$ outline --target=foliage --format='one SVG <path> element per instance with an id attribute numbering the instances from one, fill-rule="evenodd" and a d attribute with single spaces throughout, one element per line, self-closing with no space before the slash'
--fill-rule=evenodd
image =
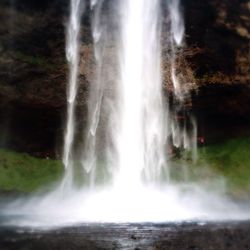
<path id="1" fill-rule="evenodd" d="M 205 148 L 199 150 L 199 160 L 196 166 L 202 166 L 207 165 L 218 174 L 220 174 L 226 178 L 229 190 L 229 192 L 237 196 L 242 195 L 248 195 L 249 197 L 250 191 L 250 138 L 239 138 L 229 140 L 224 143 L 209 146 L 203 147 Z"/>
<path id="2" fill-rule="evenodd" d="M 249 196 L 250 192 L 250 138 L 237 138 L 218 144 L 206 146 L 198 149 L 199 155 L 199 159 L 195 165 L 190 159 L 186 165 L 189 170 L 188 179 L 192 181 L 200 180 L 204 181 L 223 176 L 227 181 L 229 193 L 237 197 L 242 197 Z M 59 179 L 63 172 L 63 167 L 61 162 L 56 160 L 35 158 L 26 154 L 12 152 L 5 150 L 0 150 L 0 190 L 7 191 L 30 192 L 42 187 L 48 187 L 50 184 Z M 172 169 L 175 169 L 172 177 L 178 181 L 183 181 L 182 176 L 187 169 L 181 167 L 180 161 L 177 159 L 172 162 Z"/>
<path id="3" fill-rule="evenodd" d="M 41 187 L 45 187 L 49 185 L 54 181 L 58 180 L 62 173 L 63 168 L 61 163 L 57 160 L 45 159 L 41 159 L 30 156 L 26 154 L 7 151 L 0 149 L 0 190 L 5 191 L 11 191 L 26 192 L 33 191 Z"/>

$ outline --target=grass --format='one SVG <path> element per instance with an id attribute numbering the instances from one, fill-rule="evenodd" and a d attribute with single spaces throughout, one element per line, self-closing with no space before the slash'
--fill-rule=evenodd
<path id="1" fill-rule="evenodd" d="M 229 193 L 237 197 L 249 196 L 250 192 L 250 138 L 239 138 L 230 140 L 223 143 L 199 148 L 199 160 L 195 165 L 190 162 L 189 170 L 192 172 L 189 178 L 200 179 L 204 180 L 218 176 L 222 176 L 227 180 Z M 5 150 L 0 150 L 0 190 L 5 191 L 30 192 L 49 185 L 60 178 L 63 172 L 63 167 L 61 162 L 56 160 L 35 158 L 25 154 L 13 152 Z M 178 162 L 176 162 L 176 169 L 180 172 L 177 168 Z M 103 179 L 103 173 L 101 172 L 102 177 Z"/>
<path id="2" fill-rule="evenodd" d="M 58 180 L 62 173 L 63 169 L 62 165 L 59 161 L 48 159 L 41 159 L 30 156 L 26 154 L 13 152 L 5 150 L 0 149 L 0 190 L 5 191 L 28 192 L 37 190 L 41 187 L 45 187 L 49 185 L 54 181 Z"/>
<path id="3" fill-rule="evenodd" d="M 250 191 L 250 138 L 239 138 L 237 139 L 232 139 L 220 144 L 213 145 L 205 147 L 199 150 L 199 160 L 196 166 L 208 165 L 210 169 L 221 175 L 226 178 L 228 186 L 229 192 L 236 195 L 248 195 L 249 197 Z"/>

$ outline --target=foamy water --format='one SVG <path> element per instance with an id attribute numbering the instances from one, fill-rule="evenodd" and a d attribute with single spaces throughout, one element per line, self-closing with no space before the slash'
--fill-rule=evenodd
<path id="1" fill-rule="evenodd" d="M 216 187 L 193 184 L 185 177 L 185 183 L 171 184 L 169 149 L 174 147 L 190 151 L 193 160 L 197 159 L 196 150 L 197 125 L 192 117 L 188 115 L 189 131 L 176 117 L 183 108 L 183 101 L 187 94 L 183 92 L 176 70 L 176 50 L 181 47 L 184 37 L 184 22 L 179 1 L 169 1 L 167 11 L 171 23 L 169 33 L 171 76 L 176 104 L 171 115 L 168 100 L 163 91 L 161 66 L 162 6 L 160 0 L 127 0 L 113 1 L 116 5 L 111 7 L 100 0 L 91 2 L 93 39 L 95 51 L 96 73 L 90 87 L 88 125 L 84 134 L 85 145 L 77 151 L 81 152 L 80 160 L 74 158 L 74 146 L 76 124 L 75 108 L 78 89 L 79 39 L 82 8 L 80 0 L 71 0 L 71 13 L 67 28 L 67 57 L 69 64 L 68 108 L 67 112 L 68 116 L 65 131 L 63 162 L 65 166 L 65 175 L 61 184 L 55 187 L 52 192 L 14 201 L 3 207 L 0 212 L 8 219 L 3 222 L 7 225 L 49 227 L 60 226 L 90 222 L 167 222 L 223 220 L 244 220 L 250 218 L 250 214 L 246 208 L 233 202 L 223 194 L 221 186 Z M 74 171 L 79 162 L 90 185 L 76 189 L 74 183 Z M 111 185 L 97 186 L 97 171 L 101 166 L 111 179 Z M 115 63 L 109 60 L 108 49 L 112 48 Z M 108 20 L 112 15 L 116 16 L 116 21 Z M 110 75 L 116 76 L 111 79 Z"/>

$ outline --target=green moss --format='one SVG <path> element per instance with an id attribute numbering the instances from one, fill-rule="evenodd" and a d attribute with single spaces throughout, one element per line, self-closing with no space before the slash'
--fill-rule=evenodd
<path id="1" fill-rule="evenodd" d="M 250 193 L 250 138 L 240 138 L 236 139 L 233 139 L 220 144 L 205 147 L 199 150 L 199 160 L 197 166 L 207 165 L 213 170 L 217 173 L 225 177 L 227 181 L 229 189 L 232 193 Z"/>
<path id="2" fill-rule="evenodd" d="M 41 187 L 47 186 L 58 179 L 61 176 L 63 168 L 61 163 L 55 160 L 34 158 L 28 155 L 9 151 L 5 150 L 0 150 L 0 190 L 9 191 L 13 191 L 28 192 L 33 191 Z"/>

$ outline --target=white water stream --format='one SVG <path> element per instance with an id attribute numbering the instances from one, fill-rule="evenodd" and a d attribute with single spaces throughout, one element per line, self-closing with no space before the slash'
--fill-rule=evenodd
<path id="1" fill-rule="evenodd" d="M 81 0 L 72 0 L 70 6 L 70 17 L 68 22 L 67 31 L 66 51 L 66 55 L 69 65 L 69 82 L 67 92 L 67 121 L 66 125 L 64 142 L 63 155 L 63 165 L 64 163 L 66 173 L 62 184 L 62 188 L 65 188 L 65 184 L 68 188 L 72 186 L 73 176 L 73 152 L 72 154 L 73 148 L 74 139 L 75 131 L 75 112 L 76 100 L 78 88 L 78 76 L 79 54 L 79 43 L 80 23 L 83 6 L 82 5 Z"/>
<path id="2" fill-rule="evenodd" d="M 75 108 L 77 104 L 78 75 L 81 17 L 82 9 L 80 0 L 71 0 L 71 13 L 67 28 L 67 57 L 69 64 L 68 108 L 63 155 L 63 161 L 66 172 L 62 183 L 49 194 L 13 203 L 5 211 L 5 215 L 20 215 L 20 218 L 13 218 L 7 224 L 41 226 L 56 226 L 70 223 L 93 222 L 158 222 L 192 220 L 220 220 L 249 218 L 249 213 L 245 212 L 219 192 L 222 186 L 202 185 L 188 183 L 188 177 L 183 184 L 173 184 L 171 176 L 170 151 L 175 149 L 180 150 L 188 150 L 192 152 L 192 159 L 196 160 L 196 121 L 188 115 L 189 129 L 177 119 L 178 113 L 184 109 L 184 103 L 187 93 L 182 91 L 183 84 L 176 73 L 176 52 L 180 49 L 184 39 L 184 23 L 179 0 L 166 0 L 167 8 L 163 10 L 161 0 L 121 0 L 113 1 L 113 7 L 104 0 L 91 0 L 93 43 L 95 48 L 96 70 L 95 78 L 90 87 L 88 124 L 84 136 L 85 146 L 80 149 L 82 170 L 87 178 L 88 187 L 78 188 L 74 187 L 74 170 L 77 165 L 74 160 L 74 143 L 76 131 L 76 119 Z M 169 32 L 171 76 L 174 92 L 175 105 L 171 111 L 169 101 L 163 90 L 161 66 L 162 58 L 162 11 L 166 11 L 171 23 Z M 108 175 L 111 182 L 105 186 L 98 186 L 98 176 L 100 172 Z M 115 20 L 108 20 L 115 17 Z"/>

